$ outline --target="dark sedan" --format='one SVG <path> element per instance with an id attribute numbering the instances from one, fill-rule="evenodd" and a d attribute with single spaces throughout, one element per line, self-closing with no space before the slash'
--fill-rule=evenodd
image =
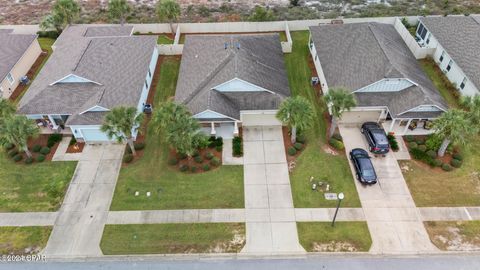
<path id="1" fill-rule="evenodd" d="M 362 125 L 361 130 L 365 137 L 369 145 L 369 151 L 375 154 L 385 154 L 389 152 L 389 143 L 385 131 L 378 123 L 372 122 L 367 122 Z"/>
<path id="2" fill-rule="evenodd" d="M 354 148 L 350 153 L 350 158 L 352 161 L 356 171 L 357 179 L 361 182 L 367 184 L 375 184 L 377 181 L 377 177 L 374 168 L 367 151 L 359 148 Z"/>

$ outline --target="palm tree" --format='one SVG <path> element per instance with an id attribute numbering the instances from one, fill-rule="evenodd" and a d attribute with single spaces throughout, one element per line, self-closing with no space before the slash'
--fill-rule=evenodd
<path id="1" fill-rule="evenodd" d="M 181 13 L 181 9 L 179 4 L 174 0 L 160 0 L 157 4 L 156 11 L 158 16 L 161 21 L 168 21 L 168 24 L 169 22 L 172 33 L 176 33 L 173 27 L 173 22 L 176 22 Z"/>
<path id="2" fill-rule="evenodd" d="M 471 135 L 476 132 L 476 127 L 473 126 L 469 120 L 466 112 L 462 110 L 453 109 L 444 113 L 437 119 L 433 121 L 433 128 L 435 131 L 435 135 L 443 141 L 438 151 L 438 156 L 443 157 L 450 143 L 457 144 L 464 144 Z"/>
<path id="3" fill-rule="evenodd" d="M 157 133 L 160 134 L 162 130 L 166 128 L 175 122 L 180 118 L 185 115 L 189 114 L 188 109 L 184 106 L 170 101 L 160 104 L 159 108 L 154 112 L 152 119 L 153 125 L 156 129 Z"/>
<path id="4" fill-rule="evenodd" d="M 50 14 L 45 17 L 42 21 L 40 25 L 42 29 L 47 30 L 54 28 L 59 32 L 61 32 L 65 26 L 73 23 L 79 16 L 81 8 L 78 3 L 74 0 L 57 0 L 53 6 Z"/>
<path id="5" fill-rule="evenodd" d="M 479 126 L 480 124 L 480 95 L 476 94 L 478 95 L 472 96 L 467 96 L 462 99 L 462 105 L 467 109 L 468 113 L 468 117 L 474 126 Z"/>
<path id="6" fill-rule="evenodd" d="M 131 9 L 130 6 L 126 0 L 109 0 L 108 7 L 108 11 L 111 18 L 115 20 L 119 20 L 121 25 L 123 26 L 125 24 L 126 18 L 130 12 Z"/>
<path id="7" fill-rule="evenodd" d="M 133 134 L 138 131 L 143 119 L 143 114 L 138 114 L 136 108 L 132 107 L 117 107 L 111 110 L 105 117 L 104 123 L 101 127 L 101 131 L 106 133 L 109 139 L 115 138 L 118 142 L 122 142 L 126 141 L 131 149 L 133 155 L 137 155 L 134 146 L 134 141 Z"/>
<path id="8" fill-rule="evenodd" d="M 0 98 L 0 120 L 1 122 L 3 118 L 4 119 L 12 115 L 15 111 L 15 107 L 10 101 L 6 99 Z"/>
<path id="9" fill-rule="evenodd" d="M 29 158 L 33 157 L 28 149 L 27 142 L 28 138 L 32 137 L 36 137 L 39 133 L 39 129 L 33 120 L 29 119 L 22 115 L 11 115 L 3 120 L 0 124 L 0 144 L 12 144 L 18 147 L 18 149 L 23 150 Z"/>
<path id="10" fill-rule="evenodd" d="M 296 142 L 296 136 L 298 130 L 302 131 L 310 127 L 313 123 L 314 114 L 314 110 L 310 102 L 305 98 L 300 96 L 296 96 L 285 99 L 280 106 L 276 116 L 280 121 L 290 127 L 291 131 L 291 142 L 294 143 Z"/>
<path id="11" fill-rule="evenodd" d="M 324 97 L 324 99 L 329 108 L 330 112 L 332 116 L 332 122 L 329 133 L 329 137 L 332 137 L 338 125 L 338 121 L 342 116 L 345 111 L 350 111 L 352 107 L 356 107 L 356 102 L 353 94 L 344 88 L 331 88 L 328 92 Z"/>

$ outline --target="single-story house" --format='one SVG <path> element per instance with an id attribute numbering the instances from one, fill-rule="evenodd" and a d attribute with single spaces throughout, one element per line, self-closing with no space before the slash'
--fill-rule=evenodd
<path id="1" fill-rule="evenodd" d="M 13 92 L 20 83 L 22 77 L 25 76 L 42 52 L 39 44 L 37 40 L 37 35 L 25 34 L 15 34 L 12 29 L 0 29 L 0 98 L 9 98 Z"/>
<path id="2" fill-rule="evenodd" d="M 281 102 L 290 95 L 290 91 L 280 41 L 278 34 L 259 34 L 257 35 L 191 35 L 186 37 L 175 96 L 175 101 L 186 105 L 193 115 L 202 124 L 204 131 L 208 134 L 225 138 L 231 138 L 238 134 L 239 126 L 281 125 L 275 115 Z"/>
<path id="3" fill-rule="evenodd" d="M 420 17 L 416 32 L 416 36 L 419 41 L 420 45 L 430 48 L 434 48 L 433 58 L 440 68 L 446 75 L 447 77 L 463 95 L 472 96 L 480 93 L 480 16 L 476 15 L 467 16 L 430 17 Z"/>
<path id="4" fill-rule="evenodd" d="M 387 132 L 394 132 L 398 134 L 430 133 L 430 120 L 435 119 L 447 109 L 447 105 L 431 81 L 423 71 L 421 67 L 392 24 L 373 23 L 362 23 L 335 25 L 324 25 L 310 27 L 310 35 L 309 46 L 323 92 L 327 93 L 332 88 L 344 87 L 353 93 L 358 105 L 350 111 L 343 114 L 341 122 L 348 124 L 360 124 L 367 121 L 384 122 Z"/>
<path id="5" fill-rule="evenodd" d="M 104 117 L 108 111 L 117 106 L 132 106 L 137 108 L 139 113 L 143 111 L 156 65 L 158 54 L 155 36 L 132 36 L 133 26 L 101 26 L 73 25 L 64 30 L 54 45 L 54 52 L 31 85 L 19 104 L 18 113 L 23 114 L 30 118 L 35 119 L 43 132 L 48 133 L 54 132 L 71 133 L 78 140 L 89 143 L 110 141 L 108 137 L 100 130 Z"/>

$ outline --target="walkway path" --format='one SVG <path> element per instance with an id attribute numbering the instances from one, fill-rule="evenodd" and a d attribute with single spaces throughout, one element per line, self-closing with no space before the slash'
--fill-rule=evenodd
<path id="1" fill-rule="evenodd" d="M 254 254 L 302 253 L 306 251 L 299 245 L 294 208 L 283 141 L 281 126 L 269 127 L 244 127 L 243 129 L 244 151 L 244 174 L 245 196 L 246 237 L 247 241 L 241 253 Z"/>
<path id="2" fill-rule="evenodd" d="M 121 164 L 121 160 L 125 146 L 108 144 L 110 145 L 87 145 L 84 149 L 62 205 L 55 221 L 53 230 L 46 247 L 43 253 L 49 257 L 88 256 L 97 256 L 102 254 L 99 246 L 114 190 Z"/>
<path id="3" fill-rule="evenodd" d="M 437 250 L 431 242 L 422 222 L 421 216 L 415 205 L 402 174 L 401 170 L 395 157 L 391 152 L 384 157 L 373 157 L 372 162 L 376 170 L 378 178 L 378 184 L 369 186 L 362 185 L 359 181 L 355 180 L 356 185 L 373 242 L 370 252 L 377 253 L 413 253 L 432 252 Z M 344 140 L 346 151 L 348 154 L 352 148 L 359 148 L 368 149 L 366 142 L 358 127 L 350 127 L 340 126 L 340 131 Z M 354 168 L 350 162 L 350 164 L 354 176 Z"/>

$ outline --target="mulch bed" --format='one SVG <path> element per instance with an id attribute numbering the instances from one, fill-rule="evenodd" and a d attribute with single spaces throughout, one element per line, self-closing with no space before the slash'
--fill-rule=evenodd
<path id="1" fill-rule="evenodd" d="M 32 139 L 32 138 L 27 141 L 27 146 L 32 154 L 33 159 L 36 160 L 36 159 L 40 154 L 41 153 L 36 153 L 32 151 L 33 146 L 38 145 L 39 145 L 43 147 L 47 146 L 48 138 L 51 134 L 41 134 L 36 138 Z M 45 161 L 51 161 L 59 144 L 59 142 L 54 145 L 54 146 L 50 148 L 50 153 L 46 155 L 45 156 Z M 18 161 L 18 163 L 23 163 L 24 161 L 27 157 L 23 150 L 17 149 L 17 150 L 22 157 L 22 160 Z"/>
<path id="2" fill-rule="evenodd" d="M 199 149 L 199 154 L 203 159 L 204 160 L 200 163 L 196 162 L 193 157 L 190 161 L 188 158 L 183 159 L 180 159 L 180 156 L 175 150 L 171 149 L 170 152 L 170 158 L 174 157 L 179 161 L 177 165 L 169 165 L 179 170 L 181 166 L 186 165 L 190 168 L 193 166 L 197 167 L 197 168 L 196 172 L 192 172 L 190 169 L 183 173 L 192 173 L 190 174 L 206 172 L 207 171 L 203 170 L 203 166 L 206 164 L 210 165 L 210 171 L 214 170 L 216 168 L 220 167 L 222 163 L 222 151 L 218 151 L 214 148 L 210 148 L 208 147 L 203 149 Z M 214 156 L 220 160 L 220 162 L 218 166 L 214 166 L 210 164 L 211 159 L 209 161 L 206 157 L 206 153 L 209 152 L 213 154 Z"/>
<path id="3" fill-rule="evenodd" d="M 34 78 L 33 78 L 38 69 L 39 69 L 48 56 L 48 52 L 46 51 L 42 51 L 42 52 L 29 70 L 26 75 L 30 80 L 30 84 Z M 18 97 L 22 95 L 23 92 L 27 89 L 29 85 L 19 84 L 10 96 L 9 98 L 11 101 L 15 101 Z"/>
<path id="4" fill-rule="evenodd" d="M 304 144 L 302 149 L 297 151 L 295 155 L 290 155 L 288 154 L 288 150 L 289 148 L 294 146 L 291 142 L 291 137 L 290 132 L 288 127 L 282 126 L 283 139 L 285 150 L 285 152 L 288 165 L 289 164 L 296 161 L 296 160 L 300 155 L 302 153 L 306 146 L 306 143 Z"/>
<path id="5" fill-rule="evenodd" d="M 83 142 L 78 142 L 72 145 L 69 145 L 66 151 L 66 153 L 79 153 L 83 152 L 84 146 L 85 148 L 85 143 Z"/>
<path id="6" fill-rule="evenodd" d="M 419 165 L 424 168 L 427 168 L 431 170 L 440 172 L 444 172 L 444 170 L 440 167 L 433 167 L 421 160 L 415 159 L 414 159 L 412 155 L 412 160 Z M 442 162 L 450 165 L 450 163 L 453 158 L 453 154 L 451 153 L 446 152 L 444 156 L 442 157 L 437 156 L 435 159 L 441 160 Z M 427 135 L 414 135 L 415 140 L 414 141 L 415 143 L 418 139 L 422 139 L 424 142 L 427 138 Z M 410 152 L 411 149 L 409 145 L 410 142 L 407 141 L 405 136 L 402 136 L 402 138 L 409 152 Z M 453 153 L 455 153 L 459 152 L 458 148 L 454 148 Z M 455 168 L 452 166 L 453 169 L 457 169 Z"/>

